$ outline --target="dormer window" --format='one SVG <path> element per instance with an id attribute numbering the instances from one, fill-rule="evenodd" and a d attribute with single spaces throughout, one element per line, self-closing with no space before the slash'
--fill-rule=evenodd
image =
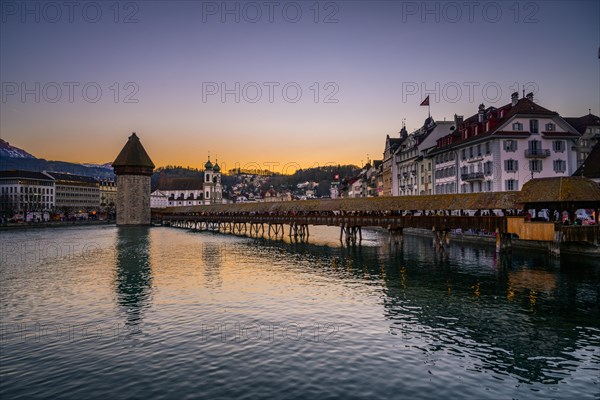
<path id="1" fill-rule="evenodd" d="M 538 122 L 538 120 L 532 119 L 534 120 L 530 120 L 530 133 L 535 134 L 539 133 Z"/>
<path id="2" fill-rule="evenodd" d="M 545 127 L 545 129 L 547 132 L 551 132 L 555 131 L 555 124 L 551 123 L 547 123 Z"/>
<path id="3" fill-rule="evenodd" d="M 523 129 L 523 124 L 519 122 L 516 122 L 512 124 L 512 130 L 515 131 L 522 131 Z"/>

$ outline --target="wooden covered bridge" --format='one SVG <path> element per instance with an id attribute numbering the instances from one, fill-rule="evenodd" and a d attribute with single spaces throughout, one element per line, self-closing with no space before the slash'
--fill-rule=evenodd
<path id="1" fill-rule="evenodd" d="M 536 179 L 527 183 L 520 192 L 493 192 L 461 194 L 363 198 L 352 198 L 278 202 L 246 203 L 200 206 L 183 206 L 152 210 L 154 220 L 164 225 L 201 230 L 210 230 L 255 236 L 284 237 L 287 224 L 289 236 L 303 240 L 308 238 L 310 225 L 340 226 L 340 240 L 355 244 L 362 239 L 361 227 L 380 227 L 390 231 L 390 240 L 395 243 L 402 242 L 403 228 L 420 228 L 433 230 L 435 246 L 443 248 L 449 244 L 448 231 L 456 229 L 495 233 L 497 251 L 510 247 L 511 239 L 515 234 L 524 239 L 564 242 L 573 238 L 598 245 L 598 220 L 600 216 L 600 185 L 581 177 Z M 543 222 L 546 227 L 526 230 L 522 227 L 531 227 L 526 209 L 549 209 L 551 215 L 569 213 L 571 221 L 575 221 L 575 210 L 583 208 L 595 210 L 595 224 L 580 228 L 580 233 L 574 234 L 560 221 Z M 521 225 L 511 221 L 521 221 Z"/>

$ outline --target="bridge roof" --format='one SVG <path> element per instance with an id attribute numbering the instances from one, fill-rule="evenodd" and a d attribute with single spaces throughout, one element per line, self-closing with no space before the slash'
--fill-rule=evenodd
<path id="1" fill-rule="evenodd" d="M 338 211 L 358 211 L 363 212 L 393 210 L 466 210 L 489 209 L 509 209 L 514 208 L 517 192 L 507 192 L 489 193 L 455 194 L 411 196 L 394 196 L 367 198 L 352 198 L 278 202 L 244 203 L 198 206 L 171 207 L 162 210 L 163 213 L 183 213 L 210 212 L 215 213 L 238 212 L 251 212 L 266 213 L 271 212 Z"/>
<path id="2" fill-rule="evenodd" d="M 518 203 L 525 205 L 533 205 L 544 208 L 548 207 L 587 208 L 587 207 L 598 208 L 600 205 L 600 186 L 590 179 L 583 177 L 559 177 L 557 178 L 539 178 L 528 181 L 523 187 L 517 199 Z"/>
<path id="3" fill-rule="evenodd" d="M 600 204 L 600 185 L 589 179 L 581 177 L 561 177 L 557 178 L 539 178 L 527 182 L 520 192 L 487 192 L 479 193 L 411 196 L 391 196 L 368 198 L 350 198 L 296 201 L 224 204 L 216 205 L 171 207 L 154 211 L 160 213 L 169 214 L 173 213 L 180 214 L 208 212 L 213 213 L 244 212 L 269 213 L 293 212 L 350 211 L 368 212 L 375 211 L 417 210 L 467 210 L 512 209 L 527 207 L 564 209 L 577 208 L 598 208 Z"/>

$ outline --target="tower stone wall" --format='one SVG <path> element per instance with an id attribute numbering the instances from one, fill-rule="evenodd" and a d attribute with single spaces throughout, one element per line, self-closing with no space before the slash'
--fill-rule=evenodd
<path id="1" fill-rule="evenodd" d="M 150 176 L 138 175 L 119 175 L 117 178 L 117 184 L 118 188 L 116 206 L 116 223 L 119 225 L 149 225 L 151 222 L 150 196 L 151 186 Z"/>

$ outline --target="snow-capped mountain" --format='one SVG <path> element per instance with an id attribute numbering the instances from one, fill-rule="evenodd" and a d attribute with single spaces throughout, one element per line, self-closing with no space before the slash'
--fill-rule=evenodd
<path id="1" fill-rule="evenodd" d="M 93 177 L 99 179 L 114 179 L 114 173 L 110 162 L 103 164 L 91 164 L 93 163 L 82 164 L 59 161 L 51 161 L 35 157 L 26 151 L 17 147 L 11 145 L 0 138 L 0 170 L 18 170 L 63 172 Z"/>
<path id="2" fill-rule="evenodd" d="M 103 164 L 87 163 L 81 164 L 81 165 L 92 168 L 104 168 L 112 170 L 113 169 L 112 164 L 112 162 L 108 162 Z"/>
<path id="3" fill-rule="evenodd" d="M 1 139 L 0 140 L 0 157 L 23 158 L 28 158 L 32 159 L 37 158 L 32 155 L 24 150 L 17 147 L 11 145 L 7 142 Z"/>

